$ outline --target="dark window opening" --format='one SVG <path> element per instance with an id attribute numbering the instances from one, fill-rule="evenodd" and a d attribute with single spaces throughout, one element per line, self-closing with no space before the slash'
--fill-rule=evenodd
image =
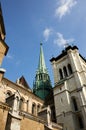
<path id="1" fill-rule="evenodd" d="M 66 67 L 65 66 L 63 67 L 64 77 L 67 77 L 68 76 Z"/>
<path id="2" fill-rule="evenodd" d="M 77 103 L 75 98 L 72 99 L 73 103 L 75 112 L 76 111 L 78 111 L 78 108 Z"/>
<path id="3" fill-rule="evenodd" d="M 20 99 L 19 108 L 21 110 L 23 110 L 23 99 Z"/>
<path id="4" fill-rule="evenodd" d="M 79 125 L 79 126 L 81 129 L 84 128 L 83 121 L 81 117 L 81 116 L 78 117 Z"/>
<path id="5" fill-rule="evenodd" d="M 70 64 L 68 64 L 68 68 L 69 74 L 70 76 L 73 72 Z"/>
<path id="6" fill-rule="evenodd" d="M 32 106 L 32 114 L 36 115 L 35 114 L 35 108 L 36 110 L 35 106 L 36 107 L 34 103 Z"/>
<path id="7" fill-rule="evenodd" d="M 59 69 L 60 80 L 64 78 L 63 77 L 62 71 L 63 70 Z"/>
<path id="8" fill-rule="evenodd" d="M 40 105 L 38 105 L 37 108 L 37 112 L 41 111 L 40 110 Z"/>

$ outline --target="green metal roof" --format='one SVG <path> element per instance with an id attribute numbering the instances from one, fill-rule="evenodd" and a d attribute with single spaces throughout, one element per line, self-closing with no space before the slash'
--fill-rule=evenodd
<path id="1" fill-rule="evenodd" d="M 45 62 L 43 50 L 42 43 L 40 43 L 40 52 L 39 59 L 38 68 L 36 73 L 35 80 L 33 84 L 33 93 L 37 95 L 39 97 L 44 100 L 51 90 L 52 88 L 50 78 L 48 74 L 48 73 Z"/>

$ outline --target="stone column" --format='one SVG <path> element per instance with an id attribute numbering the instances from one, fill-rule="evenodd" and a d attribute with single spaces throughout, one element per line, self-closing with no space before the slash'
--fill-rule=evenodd
<path id="1" fill-rule="evenodd" d="M 15 97 L 14 100 L 13 110 L 15 111 L 19 110 L 19 101 L 17 97 Z"/>
<path id="2" fill-rule="evenodd" d="M 29 113 L 33 114 L 32 113 L 32 99 L 30 97 L 29 104 L 29 109 L 28 107 Z"/>
<path id="3" fill-rule="evenodd" d="M 49 105 L 48 104 L 47 113 L 47 118 L 48 126 L 51 127 L 52 127 L 51 118 L 51 110 Z"/>

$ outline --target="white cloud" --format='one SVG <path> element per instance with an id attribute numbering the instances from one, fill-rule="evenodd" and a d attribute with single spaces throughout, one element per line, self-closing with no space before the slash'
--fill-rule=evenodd
<path id="1" fill-rule="evenodd" d="M 58 45 L 59 46 L 64 46 L 64 47 L 68 44 L 69 44 L 75 40 L 73 38 L 69 39 L 66 39 L 62 36 L 64 35 L 58 32 L 57 35 L 56 40 L 55 38 L 54 43 Z"/>
<path id="2" fill-rule="evenodd" d="M 6 59 L 8 59 L 13 62 L 15 62 L 13 63 L 17 66 L 19 66 L 21 62 L 20 60 L 16 60 L 16 62 L 14 56 L 12 56 L 9 52 L 6 57 L 8 58 Z"/>
<path id="3" fill-rule="evenodd" d="M 44 32 L 43 30 L 43 35 L 46 42 L 47 42 L 49 38 L 52 33 L 53 30 L 50 28 L 45 28 Z"/>
<path id="4" fill-rule="evenodd" d="M 12 60 L 13 58 L 13 56 L 12 55 L 8 53 L 7 56 L 8 59 Z"/>
<path id="5" fill-rule="evenodd" d="M 71 8 L 77 4 L 77 1 L 75 0 L 59 0 L 59 5 L 56 9 L 55 12 L 55 16 L 61 18 L 65 15 L 70 12 Z"/>

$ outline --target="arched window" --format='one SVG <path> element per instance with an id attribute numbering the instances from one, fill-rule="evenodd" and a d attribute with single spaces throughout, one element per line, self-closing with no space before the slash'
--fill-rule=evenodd
<path id="1" fill-rule="evenodd" d="M 70 76 L 73 72 L 70 64 L 68 64 L 68 68 L 69 74 Z"/>
<path id="2" fill-rule="evenodd" d="M 75 112 L 76 111 L 78 111 L 78 107 L 76 99 L 73 97 L 72 100 Z"/>
<path id="3" fill-rule="evenodd" d="M 64 77 L 67 77 L 68 76 L 66 67 L 65 66 L 63 67 Z"/>
<path id="4" fill-rule="evenodd" d="M 12 93 L 9 89 L 6 94 L 5 101 L 5 102 L 11 106 L 13 105 L 9 104 L 9 98 L 12 94 Z"/>
<path id="5" fill-rule="evenodd" d="M 27 100 L 27 112 L 29 112 L 29 100 Z"/>
<path id="6" fill-rule="evenodd" d="M 78 118 L 79 125 L 80 129 L 83 129 L 84 127 L 83 121 L 81 115 L 79 115 Z"/>
<path id="7" fill-rule="evenodd" d="M 64 78 L 63 77 L 62 71 L 63 70 L 59 69 L 60 80 Z"/>
<path id="8" fill-rule="evenodd" d="M 36 107 L 35 103 L 33 104 L 32 105 L 32 114 L 34 114 L 35 116 L 36 112 Z"/>
<path id="9" fill-rule="evenodd" d="M 20 99 L 19 108 L 21 110 L 23 110 L 23 105 L 24 99 L 22 98 Z"/>
<path id="10" fill-rule="evenodd" d="M 41 111 L 40 110 L 40 105 L 38 105 L 37 108 L 37 112 Z"/>
<path id="11" fill-rule="evenodd" d="M 10 97 L 12 95 L 11 91 L 7 91 L 6 96 L 6 98 Z"/>

